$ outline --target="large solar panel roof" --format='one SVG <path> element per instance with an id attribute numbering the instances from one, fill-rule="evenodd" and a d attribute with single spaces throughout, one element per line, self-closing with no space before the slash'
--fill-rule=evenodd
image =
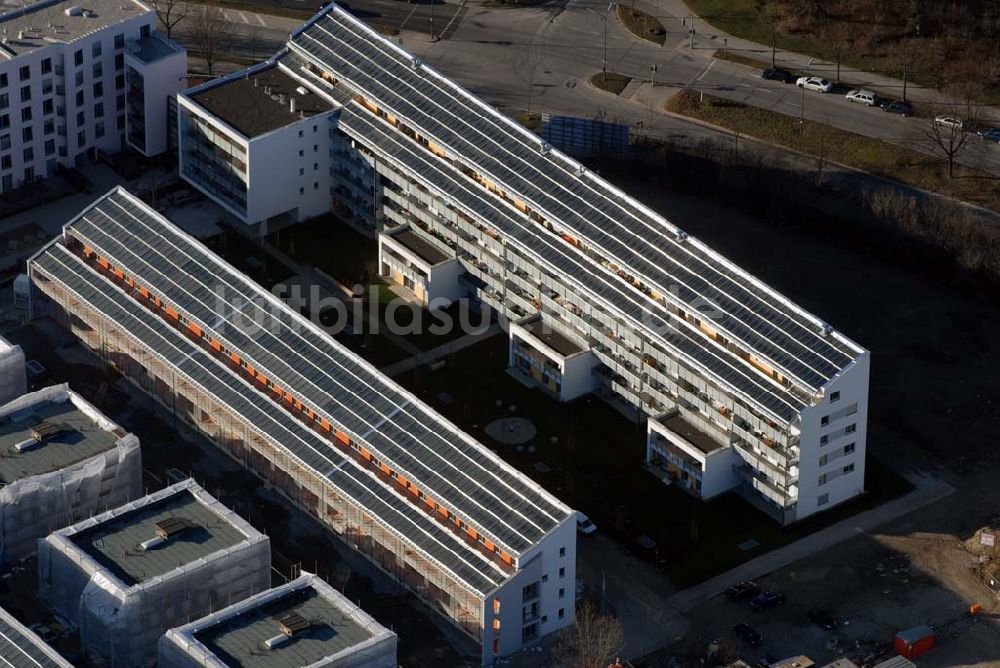
<path id="1" fill-rule="evenodd" d="M 4 609 L 0 608 L 0 664 L 8 668 L 71 668 L 72 664 L 65 660 L 53 649 Z"/>
<path id="2" fill-rule="evenodd" d="M 828 333 L 825 325 L 694 239 L 685 237 L 665 220 L 553 149 L 544 156 L 539 139 L 394 45 L 339 8 L 331 7 L 291 35 L 291 49 L 357 90 L 503 187 L 585 242 L 606 259 L 692 313 L 707 302 L 723 313 L 711 325 L 772 365 L 803 388 L 815 391 L 864 351 L 839 335 Z M 590 271 L 601 275 L 598 263 L 590 259 Z M 651 302 L 645 308 L 666 309 Z"/>
<path id="3" fill-rule="evenodd" d="M 368 512 L 391 532 L 475 591 L 486 594 L 509 576 L 503 569 L 413 504 L 388 489 L 369 472 L 337 450 L 329 442 L 237 377 L 224 364 L 200 348 L 192 346 L 185 336 L 136 302 L 129 299 L 63 246 L 55 243 L 33 260 L 34 269 L 66 286 L 77 298 L 121 327 L 122 331 L 169 366 L 185 376 L 195 388 L 212 396 L 273 446 L 284 450 L 302 466 L 316 474 L 335 490 Z"/>

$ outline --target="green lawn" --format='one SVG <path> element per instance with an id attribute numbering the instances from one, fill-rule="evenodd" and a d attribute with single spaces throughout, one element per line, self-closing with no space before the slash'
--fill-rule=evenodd
<path id="1" fill-rule="evenodd" d="M 927 190 L 948 195 L 995 210 L 1000 210 L 1000 179 L 988 173 L 959 165 L 955 165 L 955 178 L 948 179 L 946 161 L 938 158 L 809 120 L 801 124 L 796 117 L 686 90 L 673 97 L 666 105 L 667 110 L 727 128 L 739 134 L 761 139 L 833 161 Z M 907 131 L 907 120 L 899 118 L 901 135 Z"/>
<path id="2" fill-rule="evenodd" d="M 435 372 L 423 368 L 399 377 L 400 382 L 568 504 L 587 513 L 600 527 L 646 558 L 658 560 L 666 575 L 678 586 L 687 586 L 704 580 L 769 550 L 797 539 L 831 523 L 906 492 L 909 483 L 873 461 L 869 461 L 868 496 L 785 530 L 734 494 L 703 504 L 675 486 L 667 486 L 643 469 L 645 430 L 596 397 L 587 397 L 568 405 L 555 402 L 538 390 L 526 388 L 505 373 L 507 357 L 507 337 L 495 338 L 450 356 L 446 367 Z M 500 444 L 486 435 L 483 427 L 499 417 L 510 415 L 509 405 L 516 405 L 516 415 L 531 419 L 539 431 L 532 443 L 536 452 L 517 452 L 516 447 Z M 646 534 L 659 545 L 655 556 L 637 546 L 636 537 Z M 752 538 L 761 546 L 749 552 L 740 551 L 737 545 Z M 534 467 L 540 461 L 552 470 L 542 474 Z"/>
<path id="3" fill-rule="evenodd" d="M 735 36 L 769 46 L 772 39 L 771 27 L 763 21 L 755 8 L 756 0 L 683 0 L 692 12 L 720 30 Z M 821 45 L 807 38 L 778 35 L 778 48 L 822 57 Z"/>
<path id="4" fill-rule="evenodd" d="M 284 229 L 269 236 L 269 241 L 281 250 L 302 263 L 318 268 L 342 284 L 349 286 L 357 284 L 368 285 L 375 281 L 377 276 L 377 242 L 357 232 L 332 215 L 323 215 Z"/>
<path id="5" fill-rule="evenodd" d="M 616 14 L 624 26 L 637 37 L 661 45 L 665 42 L 666 33 L 663 25 L 657 18 L 643 11 L 626 7 L 619 3 L 616 7 Z"/>

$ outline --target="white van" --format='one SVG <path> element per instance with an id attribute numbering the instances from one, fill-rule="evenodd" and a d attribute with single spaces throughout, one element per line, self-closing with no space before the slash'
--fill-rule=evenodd
<path id="1" fill-rule="evenodd" d="M 852 101 L 865 104 L 867 106 L 875 106 L 877 101 L 874 93 L 866 90 L 852 90 L 846 94 L 846 98 L 850 101 Z"/>
<path id="2" fill-rule="evenodd" d="M 579 532 L 588 535 L 594 533 L 597 529 L 596 525 L 592 522 L 588 516 L 581 512 L 577 511 L 577 527 Z"/>

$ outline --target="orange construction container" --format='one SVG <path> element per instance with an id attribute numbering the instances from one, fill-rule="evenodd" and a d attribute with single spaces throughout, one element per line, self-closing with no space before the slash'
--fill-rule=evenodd
<path id="1" fill-rule="evenodd" d="M 932 650 L 935 646 L 935 636 L 932 628 L 928 626 L 919 626 L 897 633 L 894 639 L 894 649 L 898 655 L 902 656 L 908 659 L 914 659 Z"/>

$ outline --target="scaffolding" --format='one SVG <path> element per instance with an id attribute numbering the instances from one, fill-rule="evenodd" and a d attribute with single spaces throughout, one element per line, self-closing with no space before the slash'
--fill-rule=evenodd
<path id="1" fill-rule="evenodd" d="M 20 346 L 12 344 L 0 336 L 0 404 L 9 402 L 27 392 L 26 375 L 26 363 L 25 356 Z"/>
<path id="2" fill-rule="evenodd" d="M 57 532 L 39 543 L 39 594 L 66 623 L 80 627 L 83 650 L 99 655 L 111 666 L 150 666 L 156 664 L 158 640 L 168 629 L 182 625 L 270 588 L 270 540 L 189 479 L 126 505 Z M 198 528 L 202 535 L 168 555 L 160 551 L 167 538 L 154 543 L 133 541 L 133 548 L 123 548 L 120 557 L 100 539 L 95 543 L 106 550 L 91 550 L 89 537 L 106 525 L 127 526 L 132 518 L 144 517 L 180 495 L 190 495 L 197 501 L 197 511 L 207 518 Z M 142 564 L 148 577 L 137 576 L 124 563 L 126 559 L 159 560 L 179 558 L 179 563 Z M 202 547 L 226 532 L 232 538 L 212 552 Z"/>
<path id="3" fill-rule="evenodd" d="M 33 555 L 37 547 L 37 541 L 51 532 L 95 514 L 128 502 L 141 496 L 141 453 L 138 439 L 109 420 L 95 408 L 64 385 L 47 387 L 22 396 L 0 407 L 0 423 L 24 415 L 37 406 L 69 402 L 100 430 L 109 434 L 114 443 L 110 447 L 62 466 L 9 481 L 0 490 L 0 561 L 6 564 Z M 44 450 L 29 451 L 19 457 L 45 457 Z M 13 457 L 15 453 L 0 452 L 0 463 L 8 456 Z"/>
<path id="4" fill-rule="evenodd" d="M 329 613 L 317 612 L 318 606 L 311 606 L 309 622 L 318 632 L 308 657 L 310 668 L 397 668 L 397 636 L 383 626 L 316 575 L 304 572 L 300 577 L 286 584 L 254 596 L 182 627 L 169 630 L 159 641 L 159 668 L 225 668 L 228 664 L 212 647 L 218 647 L 229 655 L 236 646 L 249 657 L 245 664 L 279 667 L 304 658 L 293 649 L 288 656 L 281 655 L 281 642 L 269 646 L 270 634 L 259 629 L 261 621 L 294 607 L 289 600 L 303 600 L 295 596 L 312 590 L 330 606 Z M 320 660 L 314 660 L 325 648 L 329 651 Z M 303 605 L 302 614 L 309 614 Z M 326 633 L 332 627 L 336 633 Z M 231 636 L 226 638 L 227 631 L 232 631 Z"/>

